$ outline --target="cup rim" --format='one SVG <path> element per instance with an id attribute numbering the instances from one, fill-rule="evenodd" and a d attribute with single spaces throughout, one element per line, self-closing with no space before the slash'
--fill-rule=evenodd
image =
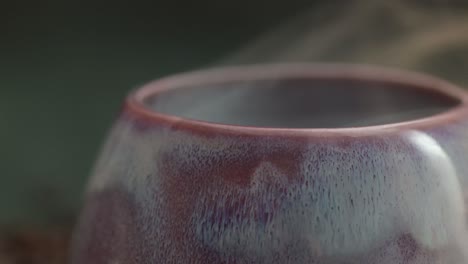
<path id="1" fill-rule="evenodd" d="M 218 67 L 180 73 L 158 79 L 131 91 L 124 102 L 124 112 L 146 123 L 208 135 L 218 135 L 225 134 L 229 135 L 278 136 L 302 136 L 313 137 L 356 136 L 385 134 L 413 130 L 423 130 L 443 126 L 461 119 L 464 115 L 468 115 L 468 93 L 461 88 L 449 82 L 427 74 L 374 65 L 347 63 L 279 63 L 275 64 L 256 64 Z M 390 83 L 413 89 L 428 90 L 458 100 L 458 104 L 442 112 L 430 116 L 399 122 L 385 124 L 351 127 L 329 128 L 297 128 L 248 126 L 219 123 L 191 119 L 155 111 L 145 104 L 146 99 L 169 90 L 198 85 L 228 82 L 233 81 L 248 81 L 290 78 L 295 77 L 320 78 L 341 78 L 352 79 L 356 81 L 376 81 Z"/>

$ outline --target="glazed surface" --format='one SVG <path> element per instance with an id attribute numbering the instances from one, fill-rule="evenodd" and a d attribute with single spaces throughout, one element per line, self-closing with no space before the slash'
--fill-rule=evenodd
<path id="1" fill-rule="evenodd" d="M 465 263 L 468 259 L 463 249 L 468 248 L 467 223 L 464 197 L 467 186 L 468 121 L 463 119 L 452 121 L 443 126 L 421 130 L 406 129 L 392 133 L 346 137 L 297 137 L 242 135 L 221 135 L 216 136 L 148 123 L 124 111 L 120 119 L 115 125 L 98 163 L 87 194 L 87 200 L 77 232 L 72 263 L 295 263 L 423 264 L 442 263 Z"/>

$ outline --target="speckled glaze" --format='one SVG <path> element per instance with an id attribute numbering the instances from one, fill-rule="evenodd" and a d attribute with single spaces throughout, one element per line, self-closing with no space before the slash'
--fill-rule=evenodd
<path id="1" fill-rule="evenodd" d="M 112 130 L 91 178 L 79 224 L 76 229 L 71 264 L 131 263 L 198 263 L 333 264 L 449 264 L 468 263 L 468 241 L 465 193 L 468 186 L 468 98 L 465 92 L 446 82 L 427 76 L 357 65 L 269 65 L 232 68 L 185 74 L 156 81 L 129 94 L 122 112 Z M 204 122 L 163 114 L 152 110 L 144 101 L 179 87 L 238 80 L 304 77 L 308 78 L 341 79 L 357 82 L 383 82 L 398 87 L 403 85 L 440 94 L 459 100 L 459 104 L 443 112 L 415 120 L 386 124 L 346 128 L 264 128 Z"/>

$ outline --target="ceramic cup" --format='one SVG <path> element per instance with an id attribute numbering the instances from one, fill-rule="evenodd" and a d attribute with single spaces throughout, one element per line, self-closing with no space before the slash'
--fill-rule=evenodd
<path id="1" fill-rule="evenodd" d="M 333 65 L 287 64 L 231 67 L 183 74 L 156 81 L 134 91 L 127 97 L 123 109 L 108 138 L 87 189 L 84 209 L 75 232 L 72 257 L 72 264 L 133 263 L 224 263 L 365 264 L 468 263 L 467 217 L 464 199 L 467 186 L 468 160 L 468 94 L 450 83 L 425 75 L 360 65 Z"/>

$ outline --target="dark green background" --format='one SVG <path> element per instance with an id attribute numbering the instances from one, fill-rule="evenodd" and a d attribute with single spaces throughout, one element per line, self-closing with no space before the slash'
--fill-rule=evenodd
<path id="1" fill-rule="evenodd" d="M 424 71 L 449 79 L 460 84 L 468 84 L 468 36 L 468 13 L 462 1 L 375 1 L 371 0 L 339 1 L 337 5 L 323 2 L 294 0 L 284 1 L 237 0 L 233 1 L 72 1 L 4 1 L 0 1 L 0 225 L 52 225 L 72 223 L 80 203 L 81 194 L 87 177 L 101 143 L 116 114 L 125 95 L 130 89 L 163 75 L 219 63 L 236 51 L 242 50 L 230 62 L 303 60 L 312 61 L 348 61 L 381 64 Z M 250 44 L 261 32 L 270 32 L 254 42 Z M 283 24 L 294 16 L 291 23 Z"/>
<path id="2" fill-rule="evenodd" d="M 232 1 L 132 1 L 13 1 L 0 3 L 0 218 L 0 224 L 54 224 L 72 221 L 80 200 L 82 189 L 100 145 L 119 108 L 123 98 L 128 90 L 160 76 L 199 67 L 216 62 L 220 58 L 239 48 L 259 33 L 276 25 L 310 3 L 289 0 L 287 5 L 281 2 L 236 0 Z"/>

